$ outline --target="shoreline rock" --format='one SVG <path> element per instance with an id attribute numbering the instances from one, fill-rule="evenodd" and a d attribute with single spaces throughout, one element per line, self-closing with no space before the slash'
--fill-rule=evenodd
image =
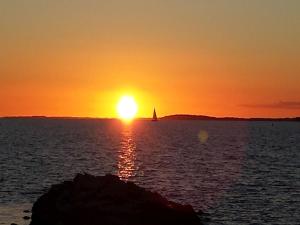
<path id="1" fill-rule="evenodd" d="M 73 181 L 66 181 L 60 184 L 53 185 L 48 192 L 41 196 L 33 205 L 30 225 L 202 225 L 201 221 L 198 215 L 190 205 L 182 205 L 168 200 L 156 192 L 152 192 L 138 186 L 131 182 L 124 182 L 114 175 L 94 176 L 87 174 L 77 174 Z"/>

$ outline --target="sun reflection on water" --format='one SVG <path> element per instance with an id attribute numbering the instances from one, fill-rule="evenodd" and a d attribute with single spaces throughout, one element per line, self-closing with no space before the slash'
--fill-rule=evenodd
<path id="1" fill-rule="evenodd" d="M 121 147 L 119 152 L 118 167 L 118 176 L 122 179 L 127 181 L 130 177 L 135 176 L 136 172 L 138 169 L 135 163 L 136 159 L 136 145 L 133 138 L 132 133 L 131 127 L 124 127 L 124 129 L 122 133 L 121 143 Z"/>

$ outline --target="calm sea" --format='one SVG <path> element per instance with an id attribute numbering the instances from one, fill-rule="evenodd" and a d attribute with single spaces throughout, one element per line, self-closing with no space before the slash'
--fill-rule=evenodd
<path id="1" fill-rule="evenodd" d="M 31 209 L 32 203 L 53 184 L 73 178 L 75 174 L 85 172 L 97 175 L 109 173 L 119 175 L 122 179 L 133 181 L 142 186 L 159 192 L 168 198 L 177 202 L 190 204 L 196 209 L 201 209 L 208 213 L 205 217 L 205 224 L 217 225 L 265 224 L 300 225 L 300 123 L 294 122 L 241 122 L 219 121 L 161 121 L 156 123 L 148 121 L 136 121 L 129 125 L 125 125 L 116 120 L 76 119 L 0 119 L 0 224 L 9 224 L 13 222 L 20 224 L 29 224 L 21 218 L 26 214 L 22 210 Z"/>

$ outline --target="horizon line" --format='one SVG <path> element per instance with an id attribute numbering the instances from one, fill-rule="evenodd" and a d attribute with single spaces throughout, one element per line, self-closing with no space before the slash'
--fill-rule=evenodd
<path id="1" fill-rule="evenodd" d="M 207 119 L 214 120 L 222 119 L 227 120 L 225 119 L 231 120 L 229 119 L 238 120 L 253 120 L 257 119 L 261 120 L 262 119 L 269 120 L 273 120 L 294 119 L 300 119 L 300 114 L 299 116 L 295 116 L 275 117 L 251 117 L 221 116 L 222 117 L 204 115 L 200 114 L 170 114 L 163 116 L 157 118 L 160 119 L 169 119 L 167 118 L 173 119 L 170 117 L 182 116 L 197 118 L 198 116 L 198 120 L 203 120 Z M 118 120 L 121 118 L 115 117 L 103 117 L 83 116 L 56 116 L 36 115 L 18 115 L 16 116 L 0 116 L 0 119 L 11 118 L 11 119 L 16 118 L 41 118 L 69 119 L 99 119 L 114 120 Z M 150 120 L 153 118 L 151 117 L 137 117 L 132 120 Z"/>

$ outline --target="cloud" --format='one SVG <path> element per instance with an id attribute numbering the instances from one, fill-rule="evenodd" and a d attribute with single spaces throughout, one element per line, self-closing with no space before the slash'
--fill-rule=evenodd
<path id="1" fill-rule="evenodd" d="M 300 109 L 300 101 L 281 101 L 279 102 L 272 103 L 266 104 L 244 104 L 240 105 L 241 107 L 256 108 L 267 108 L 284 109 Z"/>

